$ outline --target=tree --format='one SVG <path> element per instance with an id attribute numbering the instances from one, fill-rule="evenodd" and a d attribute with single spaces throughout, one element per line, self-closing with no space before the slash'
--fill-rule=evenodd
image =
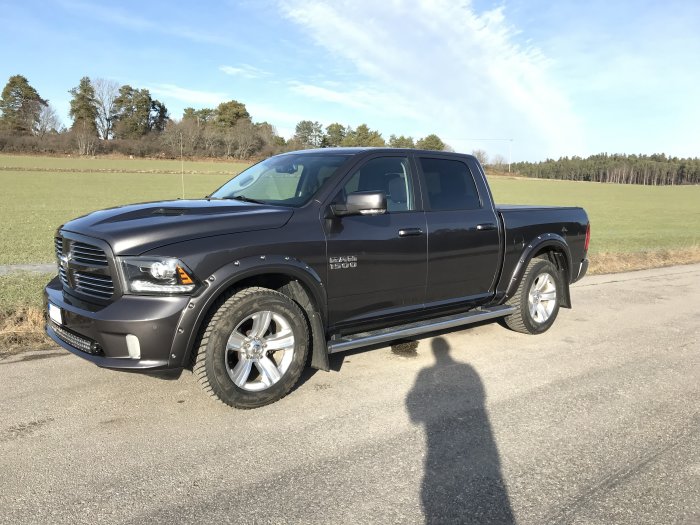
<path id="1" fill-rule="evenodd" d="M 27 78 L 21 75 L 15 75 L 10 77 L 0 96 L 0 111 L 2 115 L 0 119 L 0 127 L 15 135 L 29 135 L 35 133 L 40 116 L 42 107 L 46 106 L 48 102 L 40 97 L 37 91 L 29 84 Z"/>
<path id="2" fill-rule="evenodd" d="M 98 136 L 96 123 L 97 117 L 97 105 L 95 99 L 95 92 L 90 80 L 88 77 L 83 77 L 77 87 L 71 89 L 69 92 L 72 96 L 69 114 L 73 121 L 71 131 L 76 138 L 78 149 L 78 154 L 83 155 L 92 154 L 94 151 L 95 143 Z"/>
<path id="3" fill-rule="evenodd" d="M 416 146 L 412 137 L 405 137 L 402 135 L 398 137 L 392 134 L 389 141 L 389 146 L 393 148 L 415 148 Z"/>
<path id="4" fill-rule="evenodd" d="M 365 124 L 362 124 L 354 130 L 348 128 L 346 135 L 341 145 L 348 146 L 379 147 L 385 146 L 386 144 L 382 136 L 378 131 L 372 130 Z"/>
<path id="5" fill-rule="evenodd" d="M 169 119 L 167 108 L 163 103 L 157 100 L 152 100 L 151 106 L 149 130 L 151 131 L 162 132 L 165 128 L 166 124 Z"/>
<path id="6" fill-rule="evenodd" d="M 417 141 L 416 146 L 419 149 L 442 151 L 445 149 L 445 144 L 436 134 L 431 134 Z"/>
<path id="7" fill-rule="evenodd" d="M 42 138 L 49 133 L 58 133 L 62 130 L 62 125 L 61 121 L 52 105 L 48 104 L 46 106 L 42 106 L 37 124 L 35 128 L 37 136 Z"/>
<path id="8" fill-rule="evenodd" d="M 347 131 L 343 125 L 339 123 L 333 123 L 326 127 L 326 132 L 323 138 L 323 147 L 337 147 L 341 145 L 346 135 Z"/>
<path id="9" fill-rule="evenodd" d="M 119 93 L 114 102 L 115 116 L 114 134 L 116 138 L 139 138 L 151 131 L 163 131 L 169 119 L 167 109 L 164 104 L 151 98 L 150 92 L 146 89 L 135 89 L 128 85 L 124 85 L 119 89 Z"/>
<path id="10" fill-rule="evenodd" d="M 97 136 L 97 128 L 96 124 L 97 116 L 97 107 L 94 88 L 88 77 L 83 77 L 77 87 L 72 88 L 69 92 L 71 96 L 69 116 L 73 119 L 72 129 L 79 128 L 85 128 L 93 131 Z"/>
<path id="11" fill-rule="evenodd" d="M 492 157 L 492 158 L 490 162 L 490 165 L 497 169 L 502 170 L 508 164 L 507 161 L 503 155 L 497 154 Z"/>
<path id="12" fill-rule="evenodd" d="M 209 123 L 213 123 L 216 119 L 217 115 L 217 111 L 213 109 L 209 108 L 204 108 L 197 110 L 191 107 L 184 108 L 183 119 L 190 119 L 196 122 L 200 125 L 204 125 Z"/>
<path id="13" fill-rule="evenodd" d="M 262 140 L 258 134 L 255 126 L 247 119 L 240 119 L 232 130 L 235 138 L 236 148 L 236 155 L 238 158 L 245 159 L 257 151 L 262 145 Z"/>
<path id="14" fill-rule="evenodd" d="M 318 122 L 313 122 L 309 120 L 303 120 L 296 124 L 294 139 L 304 148 L 313 148 L 321 146 L 321 144 L 323 137 L 322 125 Z"/>
<path id="15" fill-rule="evenodd" d="M 94 90 L 95 102 L 97 110 L 96 124 L 99 135 L 103 140 L 110 140 L 113 136 L 113 128 L 116 112 L 115 101 L 119 93 L 119 85 L 116 81 L 100 78 L 96 78 L 91 80 Z"/>
<path id="16" fill-rule="evenodd" d="M 477 158 L 477 159 L 483 167 L 484 166 L 488 164 L 488 156 L 485 150 L 481 149 L 475 149 L 472 151 L 472 155 Z"/>
<path id="17" fill-rule="evenodd" d="M 216 122 L 218 126 L 225 128 L 233 128 L 239 121 L 244 120 L 250 121 L 251 119 L 249 114 L 244 104 L 232 99 L 231 101 L 220 103 L 216 110 Z"/>

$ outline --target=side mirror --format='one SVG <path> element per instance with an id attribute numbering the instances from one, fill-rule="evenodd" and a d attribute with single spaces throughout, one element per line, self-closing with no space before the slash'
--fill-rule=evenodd
<path id="1" fill-rule="evenodd" d="M 335 216 L 364 215 L 377 215 L 386 213 L 387 207 L 386 195 L 384 192 L 370 191 L 353 192 L 348 195 L 345 203 L 331 204 L 331 210 Z"/>

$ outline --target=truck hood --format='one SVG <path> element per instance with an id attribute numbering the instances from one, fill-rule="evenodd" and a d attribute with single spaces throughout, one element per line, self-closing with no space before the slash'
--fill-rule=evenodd
<path id="1" fill-rule="evenodd" d="M 166 201 L 136 204 L 97 211 L 73 220 L 62 226 L 61 230 L 68 231 L 107 241 L 113 249 L 115 255 L 137 255 L 159 247 L 177 242 L 219 235 L 277 228 L 284 226 L 294 212 L 289 208 L 229 200 L 204 200 L 188 200 Z"/>

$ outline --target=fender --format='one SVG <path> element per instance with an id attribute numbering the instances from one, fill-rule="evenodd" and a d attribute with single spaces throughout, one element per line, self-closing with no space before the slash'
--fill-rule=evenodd
<path id="1" fill-rule="evenodd" d="M 561 301 L 561 305 L 567 308 L 571 308 L 570 292 L 569 288 L 572 264 L 570 251 L 565 239 L 561 235 L 550 233 L 546 233 L 538 236 L 534 239 L 524 248 L 508 283 L 504 300 L 508 299 L 514 295 L 521 281 L 525 269 L 535 254 L 539 252 L 544 248 L 552 247 L 556 248 L 557 258 L 558 258 L 557 265 L 563 267 L 564 285 L 563 296 Z"/>
<path id="2" fill-rule="evenodd" d="M 178 328 L 178 334 L 189 334 L 187 341 L 173 344 L 172 359 L 179 357 L 180 366 L 184 367 L 188 364 L 202 325 L 211 307 L 225 291 L 236 283 L 248 278 L 268 274 L 284 274 L 304 284 L 304 289 L 309 291 L 309 304 L 302 304 L 311 324 L 313 346 L 312 367 L 329 371 L 328 355 L 325 334 L 326 304 L 326 292 L 320 277 L 312 267 L 294 257 L 281 255 L 263 255 L 243 258 L 232 262 L 218 269 L 204 281 L 206 288 L 198 295 L 192 297 L 181 318 Z"/>

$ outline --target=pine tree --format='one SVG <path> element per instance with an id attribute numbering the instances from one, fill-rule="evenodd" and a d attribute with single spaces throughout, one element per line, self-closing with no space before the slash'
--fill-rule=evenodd
<path id="1" fill-rule="evenodd" d="M 35 133 L 39 122 L 42 108 L 47 106 L 47 101 L 41 98 L 36 90 L 29 83 L 25 76 L 15 75 L 9 79 L 0 96 L 0 127 L 14 135 L 29 135 Z"/>

